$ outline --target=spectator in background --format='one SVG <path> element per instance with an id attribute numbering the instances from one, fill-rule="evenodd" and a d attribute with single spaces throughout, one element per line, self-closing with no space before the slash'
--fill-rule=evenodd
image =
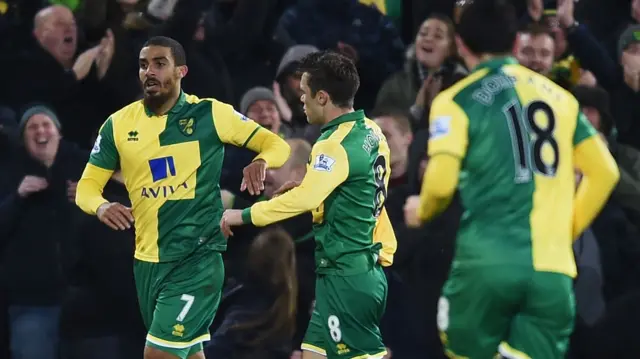
<path id="1" fill-rule="evenodd" d="M 375 122 L 379 125 L 388 142 L 390 150 L 391 156 L 390 160 L 391 176 L 389 185 L 389 189 L 407 183 L 406 177 L 408 164 L 408 150 L 413 138 L 409 116 L 401 111 L 388 110 L 382 110 L 375 112 Z"/>
<path id="2" fill-rule="evenodd" d="M 385 16 L 376 8 L 362 4 L 357 0 L 301 0 L 285 11 L 279 21 L 279 27 L 284 30 L 296 44 L 310 44 L 322 50 L 336 50 L 349 57 L 356 63 L 362 83 L 355 100 L 356 106 L 368 111 L 374 107 L 375 97 L 380 87 L 386 79 L 402 67 L 404 45 L 396 28 L 391 19 Z"/>
<path id="3" fill-rule="evenodd" d="M 240 102 L 240 111 L 248 117 L 254 120 L 262 126 L 273 132 L 281 135 L 281 137 L 290 137 L 290 133 L 286 133 L 287 129 L 280 130 L 281 126 L 281 119 L 273 91 L 264 87 L 254 87 L 245 93 Z"/>
<path id="4" fill-rule="evenodd" d="M 425 127 L 426 123 L 417 124 L 424 118 L 424 112 L 428 113 L 430 102 L 427 98 L 435 96 L 446 84 L 450 85 L 453 81 L 450 77 L 455 73 L 466 73 L 464 67 L 454 60 L 457 53 L 454 39 L 455 31 L 454 26 L 450 18 L 439 14 L 434 14 L 424 21 L 416 36 L 415 43 L 409 48 L 403 70 L 394 74 L 385 81 L 377 95 L 376 102 L 376 108 L 387 108 L 392 107 L 399 108 L 405 111 L 411 111 L 414 128 Z"/>
<path id="5" fill-rule="evenodd" d="M 516 57 L 520 64 L 536 72 L 545 76 L 549 76 L 553 67 L 555 51 L 555 43 L 553 35 L 548 28 L 540 24 L 532 24 L 523 31 L 520 32 L 518 38 L 518 46 L 516 46 Z"/>
<path id="6" fill-rule="evenodd" d="M 315 245 L 312 233 L 312 216 L 309 212 L 268 227 L 284 229 L 296 241 L 297 271 L 299 283 L 298 307 L 302 309 L 298 312 L 297 319 L 296 334 L 294 338 L 294 344 L 299 347 L 310 319 L 310 306 L 314 297 L 315 285 L 315 266 L 314 253 Z M 301 139 L 288 139 L 287 143 L 291 146 L 291 154 L 287 162 L 279 168 L 266 170 L 265 187 L 262 199 L 271 199 L 276 191 L 288 181 L 301 181 L 307 170 L 307 163 L 311 153 L 311 144 Z M 232 279 L 237 277 L 246 269 L 247 254 L 252 241 L 261 229 L 248 225 L 236 228 L 233 240 L 229 241 L 227 251 L 224 256 L 227 277 Z M 238 209 L 250 206 L 254 201 L 239 197 L 234 197 L 232 201 L 232 208 Z"/>
<path id="7" fill-rule="evenodd" d="M 599 85 L 609 92 L 612 101 L 611 108 L 616 127 L 618 131 L 618 141 L 640 149 L 640 127 L 637 120 L 640 116 L 640 97 L 638 93 L 640 89 L 640 25 L 631 25 L 623 32 L 618 41 L 618 48 L 619 62 L 616 63 L 594 36 L 586 25 L 578 23 L 574 16 L 574 1 L 558 0 L 558 22 L 567 34 L 567 40 L 574 53 L 575 57 L 579 60 L 584 69 L 588 70 L 593 74 Z"/>
<path id="8" fill-rule="evenodd" d="M 100 222 L 96 217 L 83 215 L 78 218 L 73 228 L 68 281 L 69 286 L 63 299 L 60 318 L 62 359 L 142 359 L 146 334 L 138 304 L 133 276 L 133 258 L 135 243 L 134 230 L 114 231 Z M 109 201 L 122 203 L 127 206 L 131 206 L 121 172 L 116 171 L 104 190 L 104 195 Z"/>
<path id="9" fill-rule="evenodd" d="M 58 349 L 58 322 L 60 311 L 60 301 L 65 288 L 65 272 L 67 261 L 64 255 L 69 244 L 70 230 L 73 217 L 80 214 L 73 203 L 75 183 L 81 174 L 88 155 L 61 141 L 60 122 L 51 110 L 43 106 L 30 107 L 23 115 L 19 123 L 19 133 L 25 151 L 14 157 L 7 175 L 13 193 L 3 199 L 0 205 L 0 283 L 8 295 L 10 330 L 10 347 L 13 359 L 56 359 Z"/>
<path id="10" fill-rule="evenodd" d="M 319 48 L 309 45 L 295 45 L 287 50 L 280 62 L 277 70 L 273 87 L 273 91 L 282 116 L 282 121 L 281 126 L 291 137 L 300 138 L 304 138 L 312 144 L 319 137 L 320 131 L 319 126 L 310 126 L 303 110 L 303 105 L 300 99 L 303 93 L 300 87 L 301 74 L 297 70 L 299 64 L 301 59 L 310 53 L 317 52 Z"/>
<path id="11" fill-rule="evenodd" d="M 246 273 L 236 286 L 228 289 L 224 295 L 213 325 L 211 341 L 206 345 L 204 352 L 207 357 L 219 359 L 247 359 L 251 358 L 272 359 L 289 359 L 292 351 L 291 343 L 294 331 L 298 290 L 295 249 L 291 236 L 282 230 L 270 230 L 262 233 L 254 240 L 249 250 Z"/>
<path id="12" fill-rule="evenodd" d="M 75 19 L 71 11 L 63 6 L 55 5 L 41 9 L 35 17 L 32 41 L 24 45 L 24 49 L 20 52 L 8 54 L 0 54 L 0 67 L 13 69 L 3 79 L 3 85 L 0 89 L 0 96 L 4 104 L 18 111 L 31 102 L 39 102 L 47 104 L 55 110 L 66 130 L 65 138 L 87 149 L 91 146 L 89 140 L 105 118 L 120 105 L 133 100 L 130 89 L 138 90 L 139 86 L 118 78 L 121 69 L 111 68 L 115 47 L 114 33 L 107 29 L 101 42 L 76 56 L 79 36 Z M 24 79 L 32 79 L 27 86 Z"/>
<path id="13" fill-rule="evenodd" d="M 610 150 L 618 165 L 620 172 L 620 180 L 613 192 L 612 197 L 618 204 L 624 208 L 632 222 L 639 223 L 640 217 L 640 151 L 630 146 L 618 143 L 614 134 L 614 120 L 609 109 L 609 95 L 605 90 L 599 87 L 592 88 L 587 86 L 576 86 L 573 91 L 574 95 L 579 102 L 582 110 L 585 115 L 597 131 L 601 133 L 607 140 Z"/>
<path id="14" fill-rule="evenodd" d="M 290 135 L 289 128 L 285 126 L 281 126 L 281 116 L 277 106 L 275 97 L 272 91 L 263 87 L 254 87 L 245 93 L 242 98 L 240 104 L 239 109 L 242 114 L 255 121 L 266 129 L 279 134 L 284 138 Z M 234 194 L 249 199 L 254 198 L 249 193 L 245 192 L 239 191 L 243 175 L 242 171 L 253 159 L 257 154 L 249 149 L 232 146 L 225 146 L 225 156 L 222 169 L 221 181 L 220 185 Z"/>

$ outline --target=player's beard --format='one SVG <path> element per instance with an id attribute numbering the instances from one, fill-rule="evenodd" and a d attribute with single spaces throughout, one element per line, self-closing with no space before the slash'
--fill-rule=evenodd
<path id="1" fill-rule="evenodd" d="M 158 92 L 151 94 L 144 91 L 144 95 L 143 102 L 146 107 L 154 113 L 161 109 L 171 97 L 173 92 L 174 85 L 174 81 L 172 79 L 168 79 L 161 83 L 161 87 Z"/>

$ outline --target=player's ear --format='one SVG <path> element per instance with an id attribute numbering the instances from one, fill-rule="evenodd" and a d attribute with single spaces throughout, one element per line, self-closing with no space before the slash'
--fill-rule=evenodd
<path id="1" fill-rule="evenodd" d="M 177 67 L 178 73 L 179 78 L 183 78 L 187 75 L 188 71 L 188 67 L 185 65 L 181 66 L 179 66 Z"/>
<path id="2" fill-rule="evenodd" d="M 316 99 L 321 106 L 325 106 L 329 101 L 329 97 L 327 92 L 322 90 L 319 90 L 316 95 Z"/>

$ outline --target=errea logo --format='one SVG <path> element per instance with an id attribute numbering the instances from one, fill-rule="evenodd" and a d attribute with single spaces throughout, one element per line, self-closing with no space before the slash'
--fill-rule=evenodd
<path id="1" fill-rule="evenodd" d="M 128 132 L 128 139 L 126 140 L 134 142 L 139 140 L 138 135 L 139 133 L 135 130 L 131 130 L 133 131 Z"/>

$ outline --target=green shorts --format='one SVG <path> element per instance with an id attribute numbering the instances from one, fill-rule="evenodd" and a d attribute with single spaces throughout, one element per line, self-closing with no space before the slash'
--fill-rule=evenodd
<path id="1" fill-rule="evenodd" d="M 491 359 L 499 352 L 503 357 L 520 359 L 531 358 L 560 359 L 565 357 L 569 339 L 573 329 L 575 310 L 572 278 L 563 274 L 547 272 L 535 272 L 532 268 L 493 266 L 458 269 L 453 269 L 443 289 L 443 293 L 438 304 L 437 322 L 447 355 L 452 358 Z"/>
<path id="2" fill-rule="evenodd" d="M 224 277 L 224 269 L 221 253 L 212 251 L 198 251 L 183 260 L 172 262 L 155 263 L 135 260 L 134 272 L 138 296 L 144 324 L 148 328 L 147 345 L 175 355 L 183 359 L 202 350 L 202 342 L 210 340 L 209 328 L 219 305 Z"/>
<path id="3" fill-rule="evenodd" d="M 387 283 L 385 275 L 381 267 L 377 265 L 368 272 L 350 276 L 318 275 L 316 282 L 316 292 L 315 307 L 306 334 L 302 343 L 302 350 L 318 353 L 329 358 L 362 358 L 381 359 L 386 353 L 379 328 L 380 320 L 385 310 L 387 294 Z"/>

